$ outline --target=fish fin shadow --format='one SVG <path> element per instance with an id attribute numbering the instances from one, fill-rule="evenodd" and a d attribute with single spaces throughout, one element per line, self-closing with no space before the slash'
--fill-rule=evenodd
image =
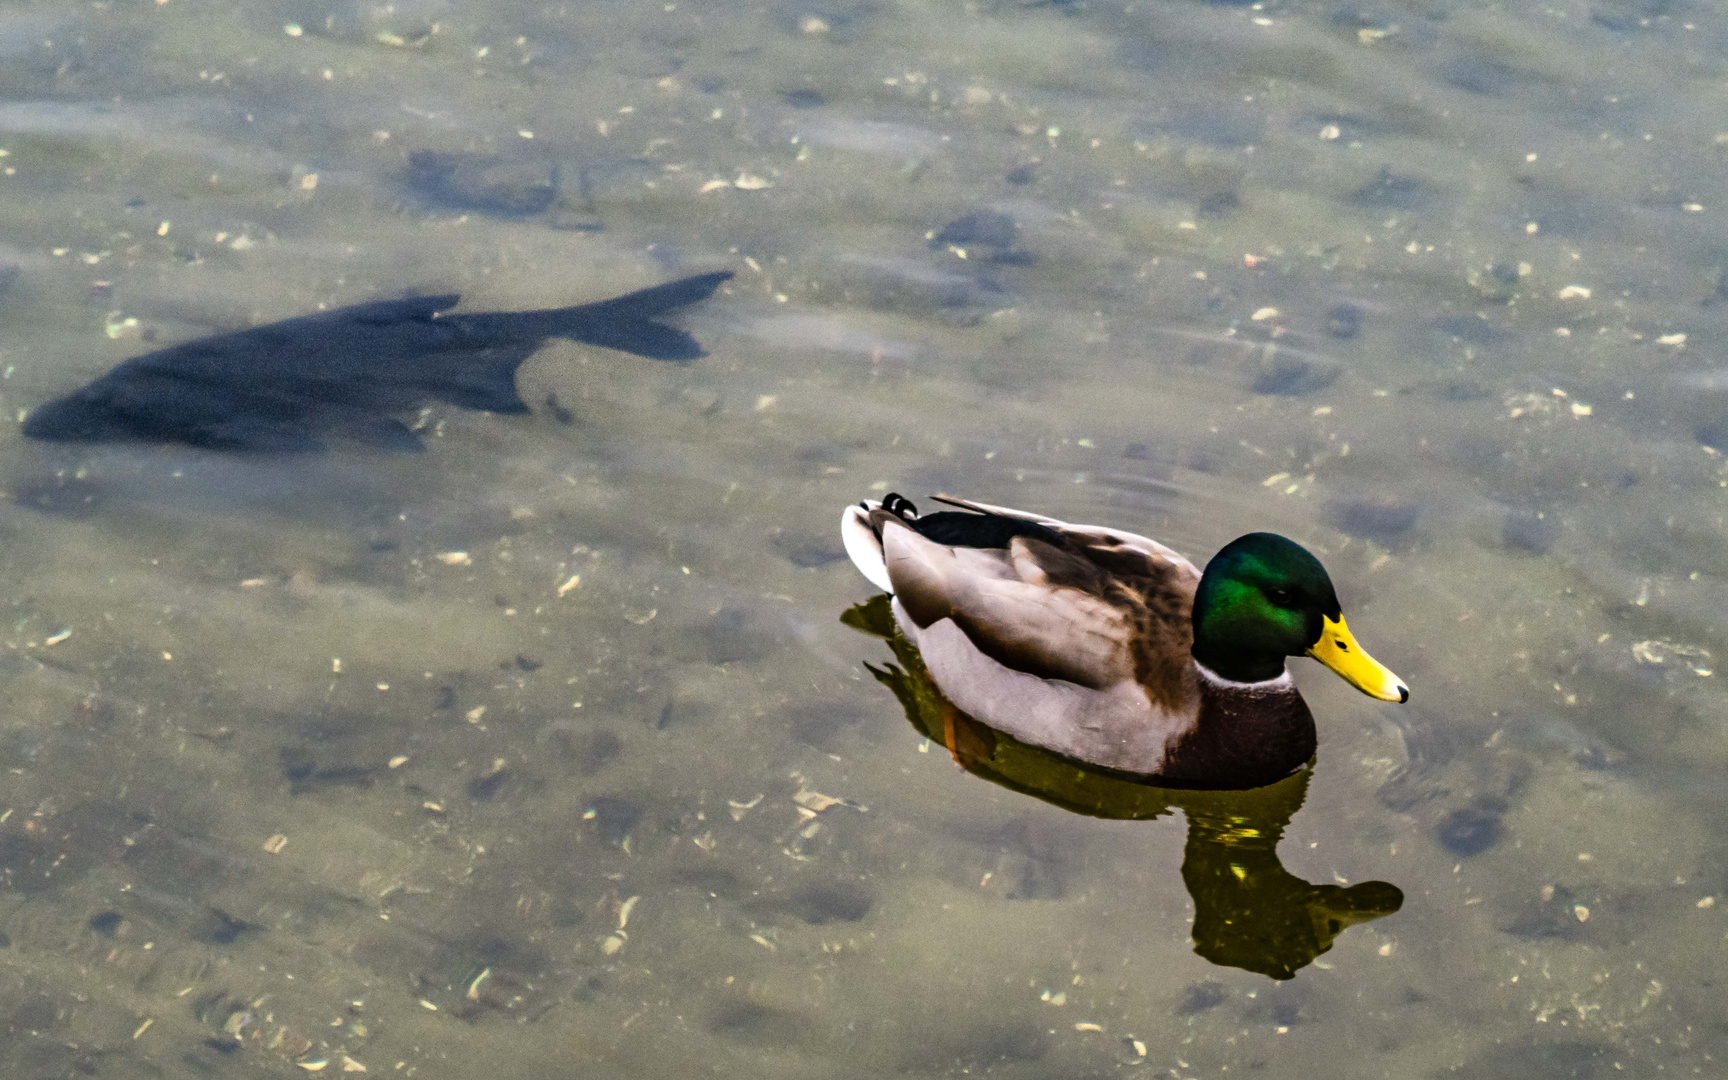
<path id="1" fill-rule="evenodd" d="M 563 335 L 573 341 L 614 349 L 651 359 L 679 363 L 685 363 L 705 356 L 706 352 L 691 334 L 666 325 L 650 321 L 617 321 L 607 320 L 586 324 Z"/>
<path id="2" fill-rule="evenodd" d="M 734 277 L 731 271 L 720 271 L 686 278 L 643 289 L 607 300 L 568 309 L 570 314 L 596 318 L 608 318 L 623 321 L 647 321 L 709 298 L 719 286 Z"/>
<path id="3" fill-rule="evenodd" d="M 428 387 L 433 396 L 447 403 L 461 408 L 507 415 L 525 414 L 531 411 L 519 395 L 515 382 L 517 371 L 522 363 L 538 349 L 539 342 L 490 348 L 469 356 L 464 364 Z"/>
<path id="4" fill-rule="evenodd" d="M 652 359 L 685 363 L 707 354 L 690 334 L 656 321 L 659 317 L 709 298 L 719 286 L 734 276 L 729 270 L 694 276 L 656 286 L 605 301 L 564 310 L 568 320 L 555 331 L 558 335 L 583 343 L 607 347 Z"/>

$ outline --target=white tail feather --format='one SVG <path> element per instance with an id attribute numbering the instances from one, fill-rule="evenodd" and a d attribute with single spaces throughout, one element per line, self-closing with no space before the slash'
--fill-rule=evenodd
<path id="1" fill-rule="evenodd" d="M 889 593 L 894 591 L 888 572 L 881 543 L 870 527 L 867 511 L 861 506 L 851 505 L 844 510 L 841 523 L 841 531 L 844 548 L 856 567 L 872 584 Z"/>

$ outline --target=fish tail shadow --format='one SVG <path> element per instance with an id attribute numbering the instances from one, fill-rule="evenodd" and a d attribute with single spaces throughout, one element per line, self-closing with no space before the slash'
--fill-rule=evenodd
<path id="1" fill-rule="evenodd" d="M 606 347 L 657 360 L 687 362 L 707 354 L 690 334 L 654 320 L 710 297 L 719 286 L 733 276 L 729 270 L 690 277 L 630 293 L 610 300 L 550 312 L 555 321 L 549 333 L 584 343 Z"/>

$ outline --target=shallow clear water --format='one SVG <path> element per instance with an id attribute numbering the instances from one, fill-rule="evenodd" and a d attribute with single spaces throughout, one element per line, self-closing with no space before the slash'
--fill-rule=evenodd
<path id="1" fill-rule="evenodd" d="M 467 311 L 570 304 L 713 268 L 739 276 L 685 322 L 711 355 L 680 367 L 554 342 L 520 372 L 528 418 L 432 409 L 427 453 L 234 459 L 178 448 L 40 446 L 0 425 L 4 602 L 0 660 L 0 1059 L 8 1076 L 300 1075 L 297 1064 L 424 1076 L 995 1076 L 1568 1077 L 1723 1075 L 1724 832 L 1725 466 L 1713 443 L 1725 410 L 1724 21 L 1709 4 L 689 3 L 166 3 L 0 8 L 0 404 L 12 418 L 158 343 L 410 291 L 462 291 Z M 862 665 L 891 655 L 839 617 L 871 591 L 839 552 L 839 508 L 883 490 L 951 492 L 1152 534 L 1199 559 L 1250 528 L 1286 532 L 1322 555 L 1362 641 L 1413 686 L 1408 706 L 1376 704 L 1302 660 L 1293 667 L 1321 727 L 1319 758 L 1277 852 L 1305 883 L 1392 882 L 1403 909 L 1340 933 L 1330 951 L 1282 982 L 1196 956 L 1180 814 L 1127 822 L 1084 817 L 961 772 Z M 499 190 L 457 197 L 410 183 L 409 152 L 496 154 Z"/>

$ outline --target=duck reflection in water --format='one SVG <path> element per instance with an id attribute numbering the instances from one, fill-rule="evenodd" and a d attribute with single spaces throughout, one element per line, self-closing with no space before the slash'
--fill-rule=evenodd
<path id="1" fill-rule="evenodd" d="M 930 679 L 917 648 L 897 628 L 887 595 L 879 595 L 846 611 L 841 620 L 855 629 L 886 640 L 897 662 L 865 667 L 897 696 L 911 724 L 924 736 L 946 747 L 960 766 L 973 775 L 1079 814 L 1109 819 L 1150 820 L 1181 810 L 1189 822 L 1181 877 L 1195 905 L 1194 951 L 1211 962 L 1286 980 L 1327 950 L 1347 927 L 1396 913 L 1402 906 L 1403 892 L 1389 882 L 1371 881 L 1348 886 L 1309 883 L 1285 870 L 1275 852 L 1284 830 L 1305 799 L 1312 763 L 1269 785 L 1237 792 L 1163 787 L 1046 751 L 994 730 L 955 708 Z"/>

